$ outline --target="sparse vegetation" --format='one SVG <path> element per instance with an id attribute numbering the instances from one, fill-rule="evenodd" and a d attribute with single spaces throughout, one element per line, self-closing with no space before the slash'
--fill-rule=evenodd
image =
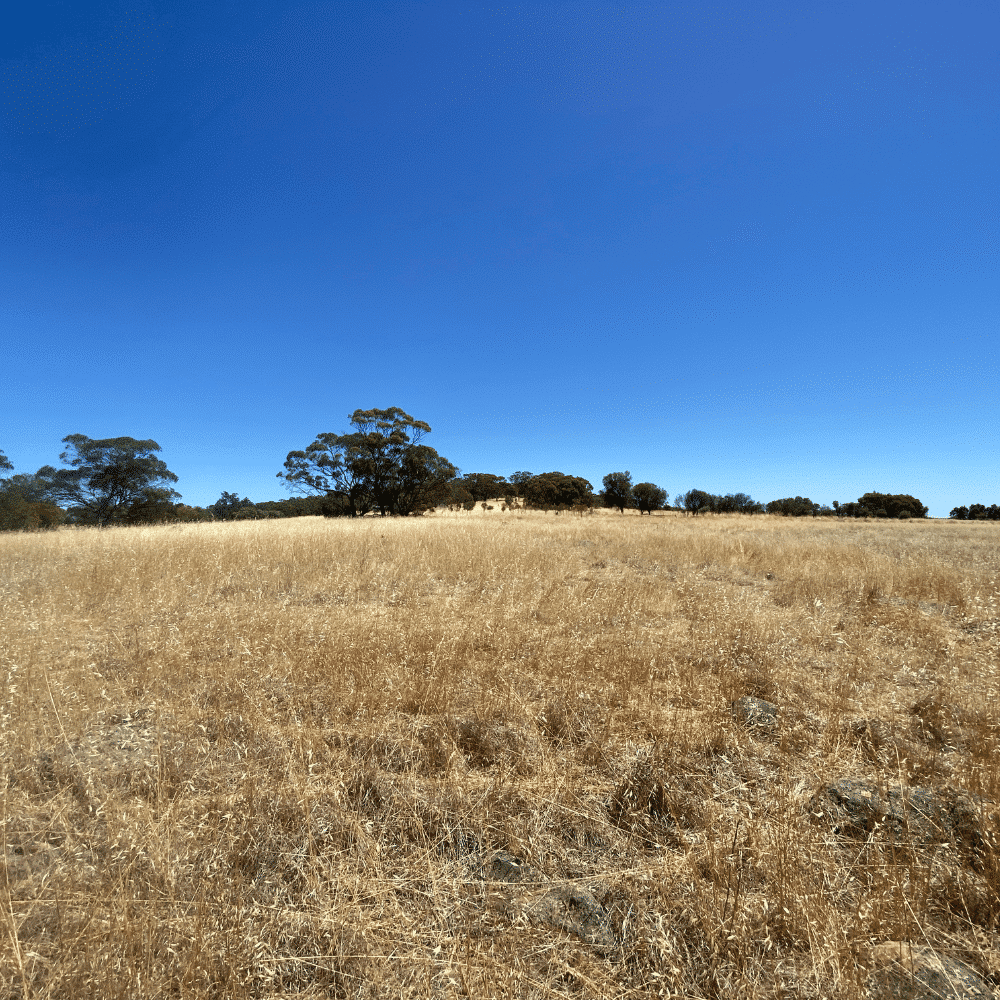
<path id="1" fill-rule="evenodd" d="M 933 949 L 993 984 L 1000 970 L 1000 871 L 991 803 L 1000 802 L 1000 544 L 996 523 L 595 514 L 582 519 L 518 510 L 502 515 L 437 512 L 428 518 L 250 521 L 0 535 L 0 662 L 6 681 L 0 712 L 4 773 L 1 992 L 17 997 L 560 997 L 862 997 L 880 962 L 910 940 L 922 961 Z"/>

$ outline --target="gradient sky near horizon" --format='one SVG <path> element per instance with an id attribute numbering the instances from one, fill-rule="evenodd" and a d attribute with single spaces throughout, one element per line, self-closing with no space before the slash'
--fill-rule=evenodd
<path id="1" fill-rule="evenodd" d="M 995 1 L 632 3 L 292 2 L 40 0 L 6 13 L 0 36 L 0 446 L 21 473 L 57 463 L 64 435 L 156 439 L 186 503 L 209 505 L 225 490 L 260 501 L 288 496 L 276 476 L 288 451 L 306 447 L 320 432 L 346 432 L 353 409 L 398 406 L 434 428 L 426 441 L 465 472 L 563 471 L 592 481 L 619 469 L 668 489 L 847 502 L 870 490 L 918 495 L 937 517 L 959 504 L 1000 502 L 997 435 L 1000 189 L 1000 8 Z"/>

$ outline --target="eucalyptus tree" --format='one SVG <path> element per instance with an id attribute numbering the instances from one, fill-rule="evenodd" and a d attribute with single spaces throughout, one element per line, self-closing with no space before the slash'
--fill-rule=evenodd
<path id="1" fill-rule="evenodd" d="M 306 494 L 324 494 L 331 499 L 341 498 L 344 513 L 356 517 L 377 509 L 382 514 L 406 515 L 421 512 L 448 500 L 457 469 L 433 449 L 420 442 L 432 430 L 426 422 L 417 420 L 396 406 L 388 409 L 355 410 L 349 419 L 354 430 L 348 434 L 321 433 L 304 451 L 291 451 L 284 462 L 285 471 L 277 473 L 291 491 Z"/>
<path id="2" fill-rule="evenodd" d="M 49 465 L 39 469 L 34 478 L 40 495 L 46 500 L 67 508 L 75 522 L 101 526 L 130 522 L 138 510 L 165 505 L 181 495 L 166 484 L 178 482 L 178 478 L 155 453 L 162 449 L 154 440 L 138 440 L 128 437 L 95 440 L 81 434 L 72 434 L 62 440 L 67 447 L 59 459 L 69 467 L 57 469 Z"/>
<path id="3" fill-rule="evenodd" d="M 599 494 L 605 506 L 618 509 L 622 514 L 625 508 L 633 507 L 633 489 L 630 471 L 624 472 L 613 472 L 603 477 L 603 489 Z"/>
<path id="4" fill-rule="evenodd" d="M 632 495 L 635 507 L 642 513 L 651 514 L 652 511 L 661 509 L 668 503 L 668 495 L 666 491 L 652 483 L 644 482 L 635 485 L 632 489 Z"/>

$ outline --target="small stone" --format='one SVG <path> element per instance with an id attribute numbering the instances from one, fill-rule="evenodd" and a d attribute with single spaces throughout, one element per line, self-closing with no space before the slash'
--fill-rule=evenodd
<path id="1" fill-rule="evenodd" d="M 777 725 L 778 707 L 772 703 L 756 697 L 745 696 L 731 703 L 730 708 L 731 714 L 736 721 L 748 727 L 767 729 L 774 729 Z"/>
<path id="2" fill-rule="evenodd" d="M 499 881 L 511 884 L 526 882 L 537 882 L 543 880 L 537 871 L 506 852 L 498 851 L 488 857 L 475 873 L 478 878 L 485 880 Z"/>

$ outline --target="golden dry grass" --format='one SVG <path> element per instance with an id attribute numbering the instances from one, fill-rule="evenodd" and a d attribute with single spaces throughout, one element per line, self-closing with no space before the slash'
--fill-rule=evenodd
<path id="1" fill-rule="evenodd" d="M 809 806 L 814 792 L 836 777 L 959 789 L 1000 801 L 1000 526 L 990 523 L 862 522 L 769 518 L 574 517 L 493 511 L 386 520 L 256 522 L 0 535 L 0 655 L 4 781 L 0 991 L 26 997 L 393 997 L 862 996 L 871 945 L 903 938 L 963 957 L 988 975 L 1000 949 L 997 859 L 988 848 L 971 867 L 946 847 L 931 853 L 835 834 Z M 590 889 L 621 946 L 604 949 L 538 918 L 538 896 L 549 882 Z M 749 731 L 732 720 L 728 704 L 747 693 L 780 705 L 777 734 Z M 521 885 L 487 879 L 475 866 L 497 849 L 515 856 L 532 875 Z"/>

